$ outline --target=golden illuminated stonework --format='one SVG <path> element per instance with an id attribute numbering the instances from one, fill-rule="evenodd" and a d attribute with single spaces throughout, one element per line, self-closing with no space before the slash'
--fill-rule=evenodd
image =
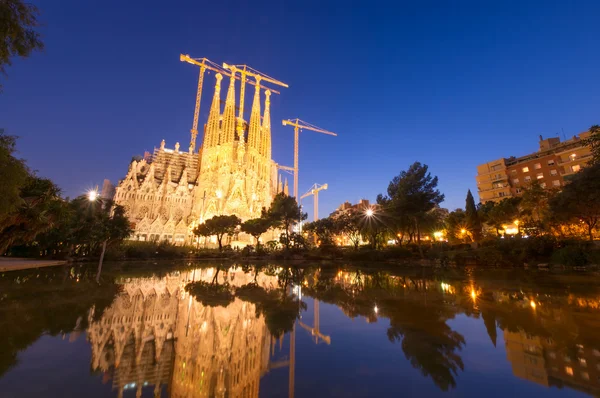
<path id="1" fill-rule="evenodd" d="M 116 186 L 115 203 L 125 206 L 127 214 L 134 226 L 133 240 L 166 240 L 177 244 L 192 243 L 194 238 L 192 231 L 195 226 L 216 215 L 236 215 L 243 220 L 259 217 L 263 207 L 268 207 L 277 191 L 288 190 L 278 181 L 276 164 L 271 158 L 270 90 L 265 90 L 264 111 L 261 118 L 261 86 L 256 83 L 249 122 L 236 115 L 235 72 L 229 76 L 229 83 L 224 108 L 221 113 L 221 83 L 223 76 L 217 72 L 214 94 L 204 133 L 203 145 L 196 154 L 191 144 L 188 151 L 181 151 L 178 142 L 173 149 L 166 148 L 164 139 L 154 153 L 140 160 L 132 160 L 127 176 Z M 252 241 L 241 233 L 237 240 Z"/>

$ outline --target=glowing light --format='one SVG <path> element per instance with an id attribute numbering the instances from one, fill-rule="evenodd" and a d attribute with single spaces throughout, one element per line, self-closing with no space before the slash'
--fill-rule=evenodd
<path id="1" fill-rule="evenodd" d="M 474 301 L 476 299 L 477 295 L 474 289 L 472 287 L 471 292 L 471 297 Z"/>
<path id="2" fill-rule="evenodd" d="M 375 305 L 374 310 L 375 314 L 379 313 L 378 312 L 378 308 L 377 305 Z"/>
<path id="3" fill-rule="evenodd" d="M 466 233 L 466 229 L 462 228 L 464 229 L 461 229 L 460 233 L 461 231 L 461 234 L 465 234 Z"/>
<path id="4" fill-rule="evenodd" d="M 219 199 L 223 198 L 222 197 L 222 192 L 221 190 L 217 190 L 216 193 L 216 197 Z"/>
<path id="5" fill-rule="evenodd" d="M 369 209 L 367 209 L 365 213 L 366 215 L 366 216 L 370 217 L 373 216 L 374 212 L 370 207 Z"/>
<path id="6" fill-rule="evenodd" d="M 443 232 L 441 231 L 437 231 L 433 233 L 433 235 L 436 240 L 440 240 L 441 241 L 443 237 Z"/>
<path id="7" fill-rule="evenodd" d="M 517 226 L 519 225 L 519 220 L 515 220 L 513 223 Z"/>
<path id="8" fill-rule="evenodd" d="M 98 196 L 98 192 L 95 190 L 90 190 L 88 193 L 88 197 L 89 201 L 93 201 L 92 202 L 96 200 Z"/>
<path id="9" fill-rule="evenodd" d="M 537 305 L 536 305 L 535 301 L 531 300 L 530 303 L 531 307 L 534 309 L 536 309 Z"/>

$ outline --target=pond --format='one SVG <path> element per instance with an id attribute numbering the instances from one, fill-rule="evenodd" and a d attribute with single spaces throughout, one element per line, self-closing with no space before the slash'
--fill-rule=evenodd
<path id="1" fill-rule="evenodd" d="M 216 264 L 106 264 L 99 285 L 95 281 L 95 269 L 87 266 L 69 266 L 0 274 L 0 397 L 340 397 L 453 396 L 592 396 L 600 394 L 600 276 L 593 273 L 565 273 L 521 270 L 404 268 L 387 271 L 370 267 L 336 266 L 299 268 L 281 264 L 220 265 Z"/>

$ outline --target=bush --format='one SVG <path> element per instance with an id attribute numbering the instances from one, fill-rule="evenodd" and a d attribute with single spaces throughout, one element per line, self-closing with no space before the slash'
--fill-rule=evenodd
<path id="1" fill-rule="evenodd" d="M 567 266 L 584 266 L 589 264 L 588 252 L 580 245 L 573 245 L 564 247 L 555 251 L 552 256 L 552 262 L 556 264 Z"/>

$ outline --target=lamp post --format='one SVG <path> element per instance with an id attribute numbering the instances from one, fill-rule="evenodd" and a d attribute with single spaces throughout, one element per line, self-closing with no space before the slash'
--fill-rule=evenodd
<path id="1" fill-rule="evenodd" d="M 100 276 L 102 268 L 103 261 L 107 244 L 108 238 L 107 238 L 103 241 L 102 246 L 102 250 L 99 261 L 97 273 L 96 278 L 96 282 L 99 283 Z M 87 195 L 88 199 L 91 203 L 96 202 L 99 196 L 97 190 L 90 190 Z"/>

